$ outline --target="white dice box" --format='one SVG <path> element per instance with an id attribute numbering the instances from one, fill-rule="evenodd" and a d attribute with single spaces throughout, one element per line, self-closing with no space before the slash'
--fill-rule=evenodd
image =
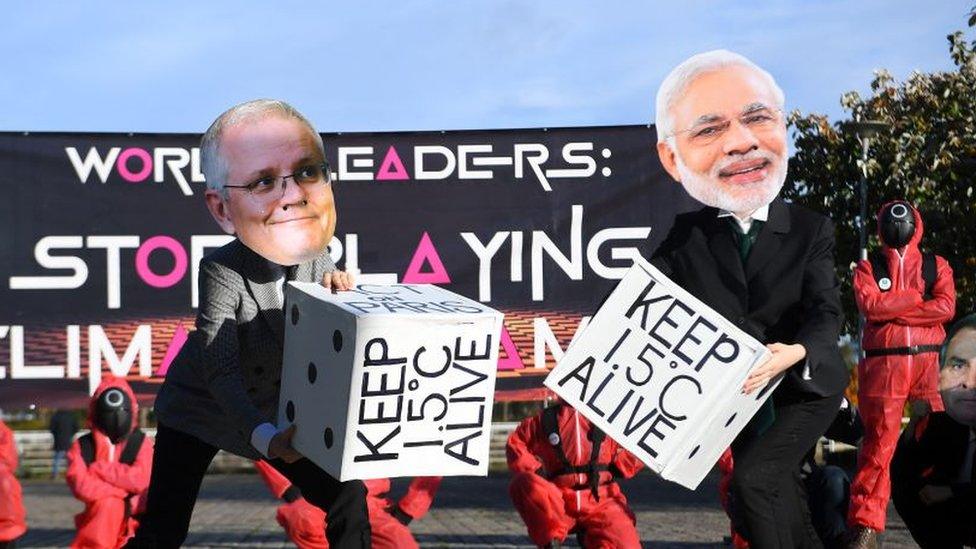
<path id="1" fill-rule="evenodd" d="M 433 285 L 359 285 L 353 290 L 334 293 L 318 284 L 289 282 L 285 290 L 285 340 L 278 417 L 278 429 L 297 424 L 292 446 L 338 480 L 415 476 L 487 475 L 492 408 L 503 314 L 482 304 Z"/>

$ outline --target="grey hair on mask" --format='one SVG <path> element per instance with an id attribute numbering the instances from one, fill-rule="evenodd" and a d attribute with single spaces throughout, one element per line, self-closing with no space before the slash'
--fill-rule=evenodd
<path id="1" fill-rule="evenodd" d="M 666 141 L 675 132 L 671 108 L 690 83 L 700 75 L 727 67 L 737 66 L 752 69 L 767 81 L 773 92 L 776 103 L 775 107 L 782 109 L 785 104 L 785 96 L 772 75 L 742 55 L 722 49 L 697 54 L 687 59 L 674 68 L 664 79 L 657 92 L 655 106 L 655 123 L 658 143 Z"/>
<path id="2" fill-rule="evenodd" d="M 239 124 L 271 117 L 291 118 L 300 121 L 312 131 L 320 151 L 324 154 L 324 146 L 320 135 L 309 121 L 296 109 L 284 101 L 272 99 L 257 99 L 235 105 L 217 117 L 204 134 L 200 145 L 201 167 L 208 189 L 225 193 L 224 185 L 226 181 L 228 167 L 221 154 L 221 139 L 225 130 Z"/>

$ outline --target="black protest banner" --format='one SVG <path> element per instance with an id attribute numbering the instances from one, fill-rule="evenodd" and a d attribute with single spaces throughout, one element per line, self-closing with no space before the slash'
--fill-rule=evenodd
<path id="1" fill-rule="evenodd" d="M 542 373 L 552 366 L 581 324 L 638 254 L 647 257 L 668 230 L 675 213 L 693 204 L 662 170 L 652 152 L 654 131 L 646 126 L 482 131 L 323 134 L 327 156 L 335 172 L 338 227 L 329 251 L 338 264 L 366 283 L 407 282 L 437 284 L 505 312 L 508 319 L 500 340 L 500 387 L 539 388 Z M 148 404 L 192 326 L 197 302 L 198 262 L 202 256 L 232 238 L 220 232 L 204 207 L 197 134 L 0 133 L 0 179 L 6 192 L 0 211 L 9 228 L 0 235 L 0 302 L 0 398 L 7 406 L 83 404 L 104 370 L 127 377 Z"/>

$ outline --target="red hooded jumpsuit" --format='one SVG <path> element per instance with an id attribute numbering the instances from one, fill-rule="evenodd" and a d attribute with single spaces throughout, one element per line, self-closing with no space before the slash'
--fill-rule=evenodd
<path id="1" fill-rule="evenodd" d="M 730 518 L 730 534 L 732 547 L 736 549 L 746 549 L 750 547 L 749 543 L 741 534 L 737 532 L 734 525 L 731 521 L 732 517 L 731 512 L 731 485 L 734 468 L 734 460 L 732 454 L 731 448 L 727 448 L 720 457 L 717 463 L 720 475 L 718 486 L 720 504 L 728 517 Z"/>
<path id="2" fill-rule="evenodd" d="M 127 394 L 132 404 L 132 429 L 136 429 L 138 418 L 138 404 L 132 389 L 124 379 L 108 376 L 97 388 L 89 403 L 89 425 L 93 433 L 95 455 L 91 465 L 87 465 L 83 457 L 79 440 L 75 440 L 68 452 L 68 466 L 66 480 L 74 496 L 85 504 L 85 509 L 75 517 L 76 535 L 71 548 L 120 548 L 134 532 L 137 522 L 132 516 L 144 511 L 146 493 L 149 485 L 154 443 L 146 436 L 132 466 L 118 462 L 128 439 L 122 439 L 116 445 L 94 425 L 95 405 L 102 393 L 111 388 L 118 388 Z M 131 512 L 127 516 L 126 498 Z"/>
<path id="3" fill-rule="evenodd" d="M 391 502 L 386 497 L 390 490 L 390 479 L 373 479 L 364 481 L 368 490 L 367 500 L 373 547 L 377 549 L 418 548 L 409 528 L 388 512 Z M 329 545 L 324 533 L 326 513 L 303 498 L 299 497 L 293 501 L 284 503 L 278 507 L 276 517 L 289 539 L 301 549 L 327 549 Z M 441 477 L 416 477 L 411 483 L 406 493 L 396 504 L 401 511 L 413 519 L 421 518 L 429 509 L 441 481 Z M 255 461 L 255 466 L 276 498 L 282 499 L 283 495 L 292 485 L 290 481 L 265 461 Z"/>
<path id="4" fill-rule="evenodd" d="M 21 486 L 15 476 L 18 462 L 18 457 L 13 434 L 3 421 L 0 421 L 0 543 L 9 542 L 21 536 L 26 530 L 26 515 L 22 500 Z"/>
<path id="5" fill-rule="evenodd" d="M 936 411 L 943 411 L 943 406 L 938 390 L 938 352 L 926 352 L 917 354 L 891 354 L 863 358 L 858 365 L 858 391 L 859 409 L 864 426 L 864 435 L 858 459 L 858 469 L 852 483 L 848 520 L 850 526 L 866 526 L 878 531 L 884 530 L 888 500 L 890 496 L 890 463 L 900 432 L 903 410 L 907 400 L 924 400 Z M 912 207 L 916 229 L 909 243 L 901 251 L 883 245 L 881 252 L 886 262 L 891 283 L 890 290 L 881 291 L 870 261 L 860 260 L 854 272 L 854 289 L 857 306 L 866 319 L 861 347 L 866 350 L 901 348 L 922 345 L 941 345 L 946 335 L 943 324 L 951 320 L 955 312 L 955 291 L 952 270 L 944 258 L 936 256 L 936 280 L 932 289 L 932 298 L 924 301 L 925 285 L 922 274 L 922 254 L 918 248 L 923 232 L 923 223 L 918 211 Z"/>
<path id="6" fill-rule="evenodd" d="M 563 467 L 561 459 L 548 439 L 540 414 L 522 421 L 508 439 L 506 451 L 509 469 L 514 472 L 509 491 L 514 504 L 526 525 L 531 539 L 537 546 L 543 546 L 556 539 L 562 542 L 571 531 L 582 529 L 584 546 L 588 548 L 624 548 L 641 547 L 635 524 L 635 517 L 611 472 L 605 469 L 599 472 L 598 498 L 591 492 L 586 474 L 578 473 L 561 474 L 547 479 L 537 472 L 543 468 L 547 472 L 560 471 Z M 589 464 L 592 445 L 588 436 L 592 426 L 589 421 L 569 405 L 560 405 L 557 415 L 559 442 L 571 466 L 585 466 Z M 597 464 L 615 470 L 621 477 L 630 478 L 644 465 L 607 435 L 600 447 Z"/>

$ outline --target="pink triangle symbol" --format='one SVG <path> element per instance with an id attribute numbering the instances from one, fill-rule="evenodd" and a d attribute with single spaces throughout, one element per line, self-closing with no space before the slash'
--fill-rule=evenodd
<path id="1" fill-rule="evenodd" d="M 180 350 L 189 337 L 181 322 L 179 323 L 169 344 L 166 352 L 161 364 L 156 373 L 157 377 L 165 377 L 169 367 L 178 354 Z"/>
<path id="2" fill-rule="evenodd" d="M 452 282 L 427 232 L 424 232 L 410 263 L 402 279 L 402 283 L 426 283 L 435 284 Z M 430 267 L 430 271 L 420 271 L 426 262 Z"/>
<path id="3" fill-rule="evenodd" d="M 376 175 L 376 180 L 408 180 L 409 176 L 395 148 L 391 145 L 388 150 L 384 159 Z"/>
<path id="4" fill-rule="evenodd" d="M 506 327 L 503 325 L 501 333 L 501 346 L 507 356 L 503 359 L 500 355 L 497 366 L 498 371 L 517 370 L 524 369 L 525 366 L 518 349 L 511 337 Z"/>

